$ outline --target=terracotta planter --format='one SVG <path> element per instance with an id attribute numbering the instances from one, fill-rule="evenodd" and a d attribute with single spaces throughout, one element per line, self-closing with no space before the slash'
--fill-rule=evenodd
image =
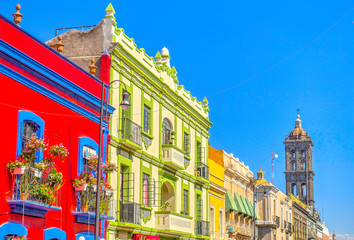
<path id="1" fill-rule="evenodd" d="M 85 191 L 87 187 L 87 184 L 85 184 L 78 187 L 75 187 L 75 191 Z"/>
<path id="2" fill-rule="evenodd" d="M 23 166 L 19 168 L 15 168 L 13 172 L 14 175 L 20 175 L 24 174 L 25 170 L 26 170 L 26 166 Z"/>
<path id="3" fill-rule="evenodd" d="M 28 196 L 28 193 L 21 193 L 21 200 L 27 200 Z"/>
<path id="4" fill-rule="evenodd" d="M 88 212 L 88 206 L 82 206 L 81 209 L 82 207 L 82 212 Z"/>

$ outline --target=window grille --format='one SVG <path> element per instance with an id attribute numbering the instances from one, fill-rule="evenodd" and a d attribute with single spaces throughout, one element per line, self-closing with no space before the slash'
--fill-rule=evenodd
<path id="1" fill-rule="evenodd" d="M 121 176 L 121 200 L 124 202 L 122 203 L 129 202 L 134 202 L 134 173 L 122 173 Z"/>
<path id="2" fill-rule="evenodd" d="M 204 163 L 205 157 L 205 149 L 200 142 L 197 142 L 197 162 Z"/>
<path id="3" fill-rule="evenodd" d="M 144 173 L 143 174 L 143 198 L 142 200 L 143 206 L 154 207 L 160 207 L 161 205 L 161 201 L 159 195 L 159 191 L 161 188 L 161 182 L 157 181 L 156 182 L 153 178 L 149 178 L 149 175 Z"/>
<path id="4" fill-rule="evenodd" d="M 188 156 L 190 155 L 190 135 L 188 133 L 184 132 L 184 147 L 185 155 Z"/>
<path id="5" fill-rule="evenodd" d="M 23 127 L 22 138 L 22 149 L 24 149 L 26 142 L 30 139 L 33 134 L 36 134 L 39 128 L 38 124 L 32 121 L 24 121 Z"/>
<path id="6" fill-rule="evenodd" d="M 202 210 L 203 212 L 202 204 L 202 200 L 200 195 L 198 195 L 197 198 L 197 210 L 196 219 L 197 221 L 201 221 L 203 217 L 203 213 Z"/>
<path id="7" fill-rule="evenodd" d="M 144 106 L 144 132 L 149 133 L 150 127 L 150 113 L 151 109 L 145 105 Z"/>
<path id="8" fill-rule="evenodd" d="M 185 190 L 184 188 L 183 193 L 183 211 L 187 213 L 188 213 L 188 203 L 189 197 L 188 190 Z"/>
<path id="9" fill-rule="evenodd" d="M 89 146 L 85 145 L 82 150 L 83 152 L 83 171 L 90 172 L 91 170 L 89 169 L 88 162 L 93 156 L 97 156 L 97 151 Z"/>

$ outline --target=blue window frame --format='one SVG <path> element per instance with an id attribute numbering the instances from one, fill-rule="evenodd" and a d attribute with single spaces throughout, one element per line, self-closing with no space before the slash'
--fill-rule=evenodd
<path id="1" fill-rule="evenodd" d="M 58 228 L 49 228 L 44 231 L 44 240 L 66 240 L 67 238 L 67 234 L 62 230 Z"/>
<path id="2" fill-rule="evenodd" d="M 6 236 L 10 235 L 19 236 L 27 236 L 27 229 L 22 225 L 18 223 L 13 223 L 7 222 L 9 223 L 5 223 L 0 226 L 0 238 L 1 240 L 5 239 Z"/>
<path id="3" fill-rule="evenodd" d="M 95 141 L 90 138 L 86 137 L 80 137 L 79 140 L 79 147 L 78 166 L 78 174 L 82 172 L 83 171 L 88 171 L 87 166 L 87 160 L 94 155 L 97 155 L 98 153 L 98 145 Z"/>
<path id="4" fill-rule="evenodd" d="M 18 157 L 21 154 L 24 144 L 32 134 L 33 133 L 35 133 L 38 138 L 43 139 L 44 139 L 44 131 L 45 123 L 43 119 L 42 119 L 37 115 L 31 112 L 27 111 L 20 110 L 18 114 L 18 122 L 17 143 L 17 149 L 16 153 Z M 36 153 L 36 162 L 40 161 L 43 157 L 43 151 Z"/>

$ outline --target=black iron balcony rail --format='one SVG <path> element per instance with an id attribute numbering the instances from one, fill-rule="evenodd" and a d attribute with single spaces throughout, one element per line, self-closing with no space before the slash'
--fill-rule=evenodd
<path id="1" fill-rule="evenodd" d="M 196 165 L 195 169 L 195 173 L 196 177 L 201 177 L 207 180 L 209 180 L 209 167 L 205 164 L 201 162 L 197 162 Z"/>
<path id="2" fill-rule="evenodd" d="M 137 224 L 140 225 L 141 223 L 141 205 L 137 203 L 129 202 L 125 202 L 127 203 L 120 202 L 120 215 L 119 213 L 120 218 L 119 218 L 121 223 L 122 222 Z"/>
<path id="3" fill-rule="evenodd" d="M 118 130 L 118 138 L 128 140 L 140 146 L 142 145 L 142 127 L 135 123 L 131 120 L 127 118 L 120 118 L 121 126 Z"/>
<path id="4" fill-rule="evenodd" d="M 197 221 L 196 235 L 203 236 L 209 236 L 209 222 L 205 221 Z"/>

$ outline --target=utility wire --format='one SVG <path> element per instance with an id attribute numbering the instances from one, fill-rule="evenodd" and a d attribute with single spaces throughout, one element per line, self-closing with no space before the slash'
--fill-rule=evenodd
<path id="1" fill-rule="evenodd" d="M 337 25 L 348 15 L 352 12 L 354 8 L 352 8 L 346 13 L 338 20 L 332 25 L 320 34 L 305 45 L 301 48 L 292 54 L 288 56 L 284 59 L 272 66 L 260 73 L 252 77 L 245 80 L 230 87 L 213 94 L 212 94 L 206 97 L 209 97 L 207 98 L 215 96 L 230 90 L 239 86 L 256 78 L 273 69 L 281 64 L 285 62 L 299 53 L 308 47 L 314 42 L 320 38 L 330 30 Z"/>

